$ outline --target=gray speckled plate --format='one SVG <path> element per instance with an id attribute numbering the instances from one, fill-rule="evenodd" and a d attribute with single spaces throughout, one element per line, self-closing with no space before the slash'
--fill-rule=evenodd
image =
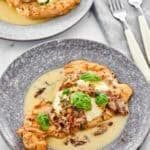
<path id="1" fill-rule="evenodd" d="M 118 52 L 102 44 L 96 42 L 84 40 L 74 39 L 69 39 L 71 40 L 54 41 L 41 44 L 36 47 L 32 48 L 27 52 L 22 55 L 11 64 L 0 79 L 0 131 L 2 135 L 8 144 L 12 149 L 17 150 L 22 149 L 22 144 L 20 140 L 16 134 L 16 129 L 21 125 L 23 118 L 23 105 L 25 92 L 26 88 L 30 85 L 32 81 L 45 72 L 52 69 L 63 66 L 66 63 L 71 60 L 78 59 L 87 59 L 98 63 L 107 65 L 114 71 L 121 82 L 128 83 L 134 90 L 134 95 L 131 100 L 129 105 L 130 113 L 128 121 L 121 135 L 112 143 L 106 147 L 106 149 L 113 150 L 133 150 L 137 148 L 142 142 L 147 132 L 149 127 L 150 105 L 150 89 L 147 84 L 143 76 L 136 66 L 129 61 L 128 59 Z"/>
<path id="2" fill-rule="evenodd" d="M 12 40 L 26 41 L 33 40 L 37 40 L 53 36 L 64 31 L 72 26 L 78 22 L 87 12 L 91 6 L 93 2 L 93 0 L 81 0 L 81 1 L 80 5 L 79 5 L 69 13 L 66 15 L 56 18 L 53 19 L 46 22 L 34 25 L 24 26 L 15 25 L 0 21 L 0 38 Z"/>

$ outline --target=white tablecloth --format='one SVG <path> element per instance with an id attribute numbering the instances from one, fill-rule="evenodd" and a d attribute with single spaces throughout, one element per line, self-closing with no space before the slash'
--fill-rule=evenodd
<path id="1" fill-rule="evenodd" d="M 7 68 L 9 64 L 11 64 L 12 61 L 23 53 L 27 51 L 26 50 L 32 46 L 33 46 L 44 41 L 52 40 L 57 39 L 79 38 L 87 39 L 96 41 L 107 44 L 105 39 L 99 26 L 96 21 L 95 17 L 93 16 L 92 12 L 89 12 L 80 22 L 70 29 L 59 35 L 55 36 L 55 37 L 40 41 L 24 42 L 9 41 L 5 40 L 0 40 L 0 77 Z M 8 150 L 8 148 L 7 146 L 1 137 L 0 138 L 0 150 Z M 148 139 L 147 139 L 142 148 L 142 150 L 149 150 L 150 146 L 150 142 L 148 142 Z M 149 135 L 149 139 L 150 141 L 150 137 Z"/>

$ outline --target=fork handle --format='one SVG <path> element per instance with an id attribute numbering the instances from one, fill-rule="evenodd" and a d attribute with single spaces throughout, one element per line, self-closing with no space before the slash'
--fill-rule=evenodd
<path id="1" fill-rule="evenodd" d="M 129 29 L 125 29 L 125 33 L 127 40 L 130 50 L 132 57 L 135 63 L 139 68 L 144 75 L 147 81 L 150 82 L 150 69 L 147 64 L 143 54 L 139 46 L 139 45 L 136 40 L 135 37 L 130 29 L 128 28 Z"/>
<path id="2" fill-rule="evenodd" d="M 142 37 L 144 46 L 145 48 L 146 55 L 149 65 L 150 63 L 150 32 L 147 21 L 146 20 L 144 15 L 140 15 L 138 18 L 141 32 Z"/>

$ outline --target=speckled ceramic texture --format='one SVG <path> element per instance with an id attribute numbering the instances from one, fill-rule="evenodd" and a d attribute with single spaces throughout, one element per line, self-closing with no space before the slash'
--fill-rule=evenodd
<path id="1" fill-rule="evenodd" d="M 33 25 L 23 26 L 10 24 L 2 21 L 0 21 L 0 38 L 13 40 L 26 41 L 33 40 L 37 40 L 53 36 L 64 31 L 72 26 L 78 22 L 87 12 L 91 6 L 93 2 L 93 0 L 81 0 L 81 3 L 74 9 L 69 13 L 66 15 L 52 19 L 46 22 Z"/>
<path id="2" fill-rule="evenodd" d="M 31 82 L 41 75 L 46 71 L 61 67 L 65 64 L 71 60 L 80 59 L 85 59 L 96 62 L 96 63 L 108 65 L 116 74 L 120 82 L 128 83 L 134 90 L 134 94 L 130 102 L 129 106 L 130 112 L 128 121 L 121 135 L 112 143 L 106 147 L 106 149 L 113 150 L 133 150 L 137 148 L 142 142 L 149 128 L 150 104 L 150 89 L 147 84 L 143 76 L 136 66 L 129 61 L 128 59 L 118 52 L 102 44 L 95 42 L 85 40 L 73 39 L 69 39 L 71 40 L 54 41 L 41 44 L 36 47 L 32 48 L 17 59 L 10 65 L 3 75 L 0 80 L 0 131 L 2 135 L 10 147 L 15 150 L 22 150 L 22 142 L 16 134 L 17 127 L 20 127 L 23 120 L 23 107 L 25 92 L 28 86 L 30 86 Z M 101 142 L 97 143 L 97 147 L 100 147 L 100 143 Z"/>

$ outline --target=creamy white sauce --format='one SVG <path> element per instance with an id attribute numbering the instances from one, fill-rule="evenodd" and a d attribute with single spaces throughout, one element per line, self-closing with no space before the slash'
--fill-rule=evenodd
<path id="1" fill-rule="evenodd" d="M 83 131 L 78 132 L 76 135 L 76 136 L 83 137 L 84 135 L 88 136 L 89 140 L 89 142 L 81 146 L 74 147 L 74 146 L 70 144 L 66 146 L 63 142 L 64 142 L 64 139 L 50 138 L 48 139 L 49 145 L 49 147 L 54 149 L 57 150 L 103 150 L 106 145 L 109 144 L 119 136 L 123 128 L 126 123 L 128 117 L 125 117 L 117 116 L 108 121 L 112 121 L 113 122 L 113 126 L 109 127 L 108 131 L 103 134 L 98 136 L 94 136 L 93 133 L 95 130 L 95 128 Z"/>
<path id="2" fill-rule="evenodd" d="M 60 85 L 62 81 L 62 76 L 63 78 L 61 71 L 62 73 L 62 69 L 60 68 L 61 69 L 54 70 L 46 73 L 40 77 L 35 81 L 32 84 L 27 91 L 26 98 L 25 96 L 24 110 L 25 114 L 27 114 L 31 112 L 33 108 L 33 106 L 39 102 L 39 101 L 44 99 L 45 100 L 53 102 L 56 96 L 56 94 L 58 91 L 59 85 Z M 51 85 L 47 87 L 49 88 L 43 92 L 42 95 L 41 95 L 37 98 L 34 97 L 35 93 L 41 88 L 46 87 L 46 85 L 45 81 L 49 84 Z"/>
<path id="3" fill-rule="evenodd" d="M 87 135 L 90 141 L 88 143 L 81 146 L 75 147 L 70 144 L 68 146 L 64 145 L 64 139 L 50 138 L 48 139 L 49 147 L 50 147 L 57 150 L 96 150 L 101 148 L 102 149 L 108 144 L 109 144 L 118 137 L 122 130 L 127 120 L 127 117 L 116 116 L 110 120 L 113 122 L 113 126 L 109 127 L 107 132 L 106 132 L 102 135 L 96 136 L 96 138 L 93 134 L 93 133 L 95 130 L 95 128 L 83 131 L 76 133 L 77 136 L 82 136 Z M 46 92 L 42 94 L 42 97 L 47 99 L 47 96 L 50 101 L 54 101 L 57 99 L 55 99 L 57 91 L 62 79 L 61 73 L 62 69 L 59 69 L 55 70 L 48 72 L 41 76 L 35 81 L 32 84 L 29 88 L 26 95 L 25 100 L 24 110 L 25 114 L 27 114 L 31 112 L 33 107 L 40 99 L 36 99 L 34 96 L 36 91 L 40 88 L 44 87 L 45 85 L 45 81 L 46 81 L 50 84 L 55 82 L 54 81 L 60 81 L 54 83 L 56 84 L 51 84 L 54 86 Z M 95 101 L 93 101 L 92 104 L 92 110 L 87 113 L 88 120 L 90 120 L 97 116 L 101 115 L 102 111 L 99 109 L 95 103 Z M 57 104 L 56 102 L 56 108 L 57 110 L 57 105 L 59 105 L 59 103 Z"/>

